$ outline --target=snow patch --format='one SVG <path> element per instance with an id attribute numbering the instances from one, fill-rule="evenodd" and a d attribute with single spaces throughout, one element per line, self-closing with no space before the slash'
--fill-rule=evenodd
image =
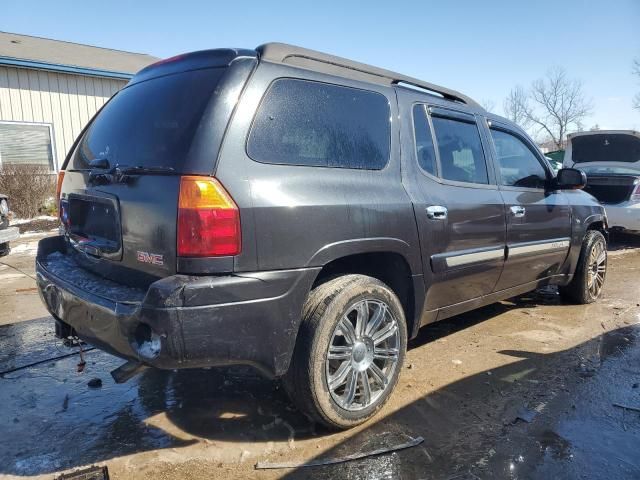
<path id="1" fill-rule="evenodd" d="M 58 232 L 58 229 L 54 229 L 56 228 L 46 231 L 29 231 L 20 234 L 20 238 L 40 237 L 44 236 L 48 236 L 50 235 Z"/>
<path id="2" fill-rule="evenodd" d="M 10 255 L 17 254 L 23 254 L 32 255 L 36 256 L 38 247 L 38 241 L 32 242 L 22 243 L 11 247 Z"/>
<path id="3" fill-rule="evenodd" d="M 14 218 L 10 223 L 12 226 L 24 224 L 39 220 L 57 221 L 58 217 L 54 216 L 42 215 L 44 216 L 40 216 L 32 218 L 25 219 L 19 218 Z"/>

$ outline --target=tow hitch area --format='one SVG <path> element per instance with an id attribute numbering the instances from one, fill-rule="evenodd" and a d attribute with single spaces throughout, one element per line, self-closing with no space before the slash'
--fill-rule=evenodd
<path id="1" fill-rule="evenodd" d="M 110 372 L 112 377 L 116 383 L 121 384 L 126 382 L 147 368 L 148 367 L 140 362 L 134 361 L 128 361 L 119 367 Z"/>
<path id="2" fill-rule="evenodd" d="M 109 480 L 108 470 L 106 466 L 92 466 L 85 469 L 79 470 L 61 475 L 55 478 L 55 480 Z"/>

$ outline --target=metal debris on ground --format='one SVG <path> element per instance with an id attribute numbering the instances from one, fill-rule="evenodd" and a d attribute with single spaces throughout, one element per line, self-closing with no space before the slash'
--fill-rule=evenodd
<path id="1" fill-rule="evenodd" d="M 109 475 L 107 466 L 92 466 L 87 468 L 68 473 L 55 477 L 55 480 L 109 480 Z"/>
<path id="2" fill-rule="evenodd" d="M 84 358 L 84 354 L 81 343 L 78 343 L 80 359 L 79 363 L 77 365 L 77 370 L 78 374 L 83 372 L 86 365 L 86 362 Z"/>
<path id="3" fill-rule="evenodd" d="M 7 374 L 14 373 L 14 372 L 29 368 L 43 364 L 67 358 L 78 354 L 80 352 L 75 352 L 67 354 L 61 355 L 45 359 L 16 367 L 0 372 L 0 378 Z M 86 353 L 95 350 L 95 347 L 92 347 L 84 349 L 84 353 Z"/>
<path id="4" fill-rule="evenodd" d="M 631 410 L 633 411 L 640 412 L 640 407 L 624 405 L 622 404 L 613 403 L 613 406 L 616 407 L 626 410 Z"/>
<path id="5" fill-rule="evenodd" d="M 345 457 L 331 457 L 324 459 L 312 460 L 308 462 L 284 462 L 280 463 L 260 462 L 256 463 L 255 469 L 272 469 L 295 468 L 302 468 L 343 463 L 369 457 L 406 449 L 419 445 L 424 441 L 423 437 L 410 438 L 407 442 L 393 446 L 376 449 L 368 452 L 362 452 L 344 456 Z"/>

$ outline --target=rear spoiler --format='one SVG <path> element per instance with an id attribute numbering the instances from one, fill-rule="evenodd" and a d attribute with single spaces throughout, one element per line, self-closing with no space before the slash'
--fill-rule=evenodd
<path id="1" fill-rule="evenodd" d="M 257 51 L 246 49 L 239 49 L 224 48 L 218 49 L 203 50 L 185 54 L 178 55 L 170 58 L 161 60 L 146 67 L 138 72 L 130 81 L 128 85 L 139 83 L 153 78 L 182 72 L 207 68 L 213 68 L 226 67 L 230 65 L 239 58 L 257 58 Z"/>

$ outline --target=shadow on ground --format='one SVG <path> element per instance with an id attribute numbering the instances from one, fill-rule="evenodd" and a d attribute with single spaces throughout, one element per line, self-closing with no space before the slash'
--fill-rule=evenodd
<path id="1" fill-rule="evenodd" d="M 324 452 L 318 459 L 341 457 L 352 453 L 401 443 L 409 437 L 423 436 L 425 440 L 421 446 L 399 452 L 333 466 L 299 468 L 287 472 L 286 478 L 340 478 L 359 479 L 382 478 L 476 479 L 481 478 L 547 478 L 634 479 L 640 477 L 640 461 L 636 448 L 640 441 L 640 413 L 615 407 L 614 403 L 640 407 L 640 351 L 638 326 L 629 326 L 602 335 L 568 350 L 551 354 L 504 350 L 498 353 L 511 357 L 515 363 L 467 377 L 419 399 L 370 426 L 328 452 Z"/>
<path id="2" fill-rule="evenodd" d="M 640 375 L 640 355 L 633 327 L 610 332 L 569 350 L 547 355 L 516 351 L 502 351 L 512 363 L 492 371 L 469 376 L 421 398 L 381 420 L 372 422 L 363 430 L 324 454 L 322 458 L 340 456 L 405 441 L 407 437 L 424 436 L 425 444 L 411 449 L 336 466 L 280 471 L 291 478 L 446 478 L 579 476 L 586 472 L 591 479 L 614 468 L 616 478 L 640 476 L 640 463 L 633 446 L 640 443 L 640 415 L 629 412 L 621 420 L 622 411 L 611 406 L 612 401 L 640 405 L 639 389 L 631 389 L 631 377 Z M 0 438 L 5 439 L 0 450 L 0 474 L 34 475 L 105 461 L 118 456 L 197 443 L 202 439 L 242 443 L 296 440 L 329 434 L 315 428 L 293 408 L 278 385 L 242 368 L 167 372 L 150 369 L 126 384 L 116 385 L 107 374 L 122 361 L 96 350 L 87 354 L 87 371 L 82 375 L 75 372 L 76 356 L 5 374 L 0 379 L 0 403 L 4 406 L 0 422 Z M 69 352 L 52 338 L 50 319 L 41 319 L 0 327 L 0 371 Z M 553 292 L 542 292 L 490 306 L 423 329 L 409 348 L 418 348 L 514 308 L 558 301 Z M 94 376 L 102 378 L 103 387 L 90 390 L 86 382 Z M 520 414 L 535 418 L 530 422 L 516 420 Z M 160 429 L 153 419 L 167 416 Z M 602 447 L 603 435 L 609 443 Z"/>
<path id="3" fill-rule="evenodd" d="M 608 250 L 611 251 L 627 250 L 636 248 L 640 248 L 640 234 L 632 234 L 621 232 L 612 231 L 609 235 L 609 241 Z"/>

